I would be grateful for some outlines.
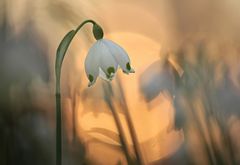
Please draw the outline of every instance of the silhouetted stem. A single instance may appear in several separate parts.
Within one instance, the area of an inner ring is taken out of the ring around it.
[[[210,164],[216,164],[213,154],[211,151],[210,145],[209,147],[207,141],[207,140],[205,136],[204,137],[203,127],[202,129],[201,124],[198,118],[194,108],[190,102],[190,105],[191,111],[194,121],[195,121],[195,125],[197,128],[200,134],[199,138],[200,137],[201,137],[203,141],[203,146],[206,152],[208,159],[210,162]]]
[[[72,104],[73,104],[72,109],[73,110],[72,113],[72,134],[73,138],[72,136],[73,140],[72,138],[73,142],[73,145],[76,141],[76,128],[77,130],[76,125],[76,115],[77,117],[76,112],[77,114],[76,109],[77,111],[76,107],[76,103],[77,99],[76,101],[77,97],[76,99],[76,94],[74,94]]]
[[[62,58],[58,56],[56,58],[55,68],[56,82],[56,120],[56,165],[61,165],[62,163],[62,123],[61,104],[61,93],[60,84],[61,68],[64,57],[65,54],[70,44],[70,43],[78,31],[87,23],[92,23],[93,25],[96,24],[93,20],[88,20],[84,21],[77,27],[73,34],[73,36],[71,36],[70,40],[67,45]],[[62,44],[63,40],[62,41],[59,46]],[[58,54],[58,51],[57,52]]]
[[[124,151],[128,164],[132,164],[132,159],[131,159],[129,151],[128,151],[126,138],[122,127],[121,122],[117,113],[115,109],[116,108],[111,107],[110,110],[111,108],[114,119],[115,123],[117,127],[118,133],[119,131],[119,136],[123,151]]]
[[[130,133],[133,143],[133,147],[136,155],[136,159],[139,165],[143,165],[144,163],[142,159],[141,153],[141,149],[139,144],[138,141],[137,135],[135,130],[134,127],[133,122],[132,122],[130,114],[128,108],[124,108],[125,110],[125,112],[127,124],[129,128]]]
[[[60,94],[56,94],[56,163],[57,165],[61,165],[61,159],[62,161],[61,157],[62,153],[61,134],[62,134],[61,131],[62,127],[61,129],[61,122],[62,118],[61,113],[61,96]]]
[[[111,111],[113,115],[114,121],[116,125],[118,133],[119,133],[119,139],[124,153],[128,164],[129,165],[133,164],[133,162],[130,155],[127,145],[127,141],[122,127],[121,122],[116,110],[113,105],[112,102],[111,98],[112,96],[112,89],[110,84],[106,84],[106,85],[104,84],[103,86],[105,98],[105,100]]]
[[[127,123],[130,133],[131,138],[133,143],[133,148],[135,152],[136,156],[136,160],[139,165],[143,165],[144,164],[143,157],[142,157],[140,145],[139,146],[137,135],[132,121],[131,116],[129,112],[128,107],[127,107],[125,98],[121,84],[119,79],[117,77],[117,81],[120,88],[120,92],[123,99],[123,103],[122,104],[123,108]]]

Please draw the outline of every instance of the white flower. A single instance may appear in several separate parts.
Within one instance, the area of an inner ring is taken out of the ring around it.
[[[115,43],[109,40],[105,39],[98,39],[93,45],[90,49],[85,60],[85,69],[87,76],[89,80],[90,81],[88,85],[89,87],[93,85],[96,81],[98,76],[99,76],[104,79],[110,81],[112,80],[119,66],[122,68],[123,72],[127,74],[132,73],[134,73],[134,71],[131,67],[130,62],[128,55],[124,49]]]

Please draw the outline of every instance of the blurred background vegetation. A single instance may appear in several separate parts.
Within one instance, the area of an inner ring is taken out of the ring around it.
[[[111,83],[99,80],[93,88],[87,88],[87,79],[83,70],[84,59],[89,48],[94,41],[91,32],[91,26],[86,26],[78,35],[71,45],[63,65],[62,79],[63,135],[63,164],[71,165],[80,164],[127,164],[123,150],[127,150],[133,159],[137,158],[138,153],[143,164],[163,165],[186,164],[212,164],[216,165],[225,164],[240,164],[240,122],[239,118],[240,112],[240,47],[239,43],[240,15],[240,2],[236,0],[223,1],[191,0],[150,1],[138,0],[129,1],[105,0],[101,1],[65,0],[0,0],[0,135],[0,165],[30,164],[51,165],[55,163],[55,139],[54,64],[56,48],[64,35],[84,20],[90,18],[99,23],[104,29],[106,37],[113,40],[123,46],[129,54],[133,66],[136,71],[134,75],[127,76],[120,72]],[[118,117],[123,130],[119,131],[117,121]],[[123,144],[119,138],[120,133],[125,140]]]

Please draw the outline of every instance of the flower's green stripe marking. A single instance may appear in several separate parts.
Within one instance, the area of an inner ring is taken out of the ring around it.
[[[126,67],[130,72],[131,68],[129,61],[126,65]]]
[[[111,73],[115,73],[115,71],[114,67],[109,67],[107,70],[108,74],[111,75]]]
[[[93,82],[94,78],[90,73],[88,76],[89,81],[92,82]]]

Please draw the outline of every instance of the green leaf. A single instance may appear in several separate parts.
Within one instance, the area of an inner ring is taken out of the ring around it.
[[[60,78],[61,68],[64,57],[69,46],[72,40],[75,35],[75,30],[72,30],[66,34],[63,39],[59,45],[57,49],[56,58],[55,65],[55,69],[56,77],[59,78]]]

